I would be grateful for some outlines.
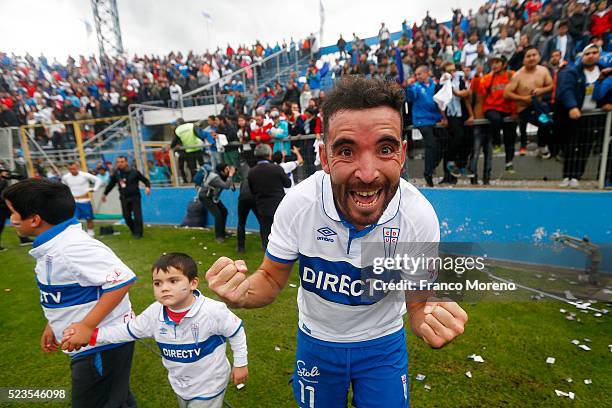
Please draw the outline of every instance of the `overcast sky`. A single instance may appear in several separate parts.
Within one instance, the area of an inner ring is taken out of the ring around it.
[[[221,45],[244,43],[249,44],[258,38],[264,45],[292,37],[296,39],[319,31],[319,0],[224,0],[117,0],[124,48],[130,55],[147,53],[166,54],[172,50],[203,52],[206,48]],[[88,37],[83,19],[94,26],[90,0],[0,0],[0,51],[24,55],[25,51],[37,57],[42,52],[49,57],[65,58],[69,53],[73,56],[97,54],[98,49],[95,31]],[[363,38],[377,34],[381,22],[385,22],[391,31],[400,31],[402,19],[420,22],[429,8],[431,16],[443,21],[451,19],[451,8],[461,7],[465,13],[470,8],[476,9],[485,0],[437,0],[433,1],[363,0],[324,0],[325,18],[323,45],[334,44],[341,33],[349,40],[354,33]],[[203,10],[213,17],[209,24],[202,15]]]

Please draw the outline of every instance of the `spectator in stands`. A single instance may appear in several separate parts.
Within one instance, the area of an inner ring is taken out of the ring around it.
[[[341,33],[339,40],[338,38],[337,44],[336,44],[340,54],[340,58],[343,59],[347,58],[346,57],[346,42],[343,38]]]
[[[225,230],[228,211],[220,199],[221,192],[225,189],[233,189],[233,177],[235,173],[235,168],[223,163],[218,163],[214,170],[207,173],[203,181],[201,190],[198,196],[200,200],[215,220],[215,239],[217,243],[223,243],[228,235]]]
[[[283,102],[287,102],[291,104],[296,103],[294,104],[298,104],[300,101],[300,91],[294,79],[290,79],[287,83],[285,93],[283,100]]]
[[[306,80],[312,94],[312,98],[318,98],[321,86],[321,77],[319,72],[314,65],[315,64],[310,64],[307,70],[306,75]]]
[[[484,38],[486,35],[490,24],[489,15],[486,11],[485,7],[481,6],[478,11],[474,18],[476,22],[476,29],[479,30],[475,33],[478,38]],[[468,66],[472,64],[467,64]]]
[[[457,72],[455,68],[455,64],[451,62],[445,62],[445,71],[450,77],[452,88],[453,96],[446,109],[446,115],[448,122],[448,126],[450,133],[450,140],[447,153],[448,160],[446,167],[453,177],[466,177],[471,178],[475,175],[467,168],[469,155],[472,147],[471,128],[465,126],[472,124],[474,119],[472,108],[469,98],[469,91],[464,78],[463,72]]]
[[[544,159],[549,159],[551,156],[548,146],[551,140],[552,124],[548,115],[550,108],[547,103],[542,98],[551,92],[553,88],[552,78],[548,70],[544,66],[539,65],[540,57],[538,49],[533,46],[529,46],[525,51],[524,66],[513,76],[504,93],[504,98],[516,102],[516,109],[519,115],[521,122],[531,124],[538,127],[538,155]]]
[[[270,114],[270,118],[272,119],[274,123],[273,127],[268,130],[272,140],[274,141],[274,145],[273,152],[281,152],[283,158],[290,153],[291,143],[288,139],[289,135],[289,126],[285,116],[281,116],[277,110],[273,110]]]
[[[568,12],[568,33],[574,41],[576,46],[576,51],[581,51],[585,44],[590,34],[588,31],[590,19],[586,12],[584,3],[589,4],[588,0],[584,2],[580,1],[570,4]]]
[[[419,130],[423,137],[425,144],[425,164],[424,175],[426,182],[429,187],[433,187],[433,173],[439,162],[441,157],[440,134],[435,127],[438,123],[446,126],[446,119],[439,110],[437,105],[434,101],[433,97],[437,89],[435,82],[430,77],[430,72],[429,67],[425,65],[421,65],[416,70],[416,81],[412,80],[406,91],[407,101],[412,103],[412,121],[414,126]]]
[[[310,101],[313,97],[313,95],[308,84],[306,82],[303,87],[300,96],[299,101],[302,114],[303,113],[304,113],[306,109],[307,109]]]
[[[471,65],[471,69],[475,70],[477,66],[482,66],[485,68],[485,72],[489,72],[490,70],[488,54],[488,50],[485,44],[481,42],[478,42],[476,50],[476,55]]]
[[[593,91],[596,86],[601,86],[603,68],[598,63],[600,56],[600,48],[594,44],[590,44],[583,50],[581,62],[575,67],[568,65],[559,70],[556,91],[554,113],[554,120],[557,133],[564,142],[563,152],[565,157],[563,165],[563,180],[559,187],[566,187],[577,188],[585,169],[587,159],[594,143],[599,137],[603,128],[604,116],[597,116],[581,119],[583,112],[598,107],[598,101],[593,98]]]
[[[502,26],[499,32],[499,38],[493,47],[495,54],[501,55],[505,56],[506,60],[510,60],[516,49],[516,45],[513,39],[508,36],[508,30],[506,26]]]
[[[180,106],[180,101],[182,98],[182,94],[183,92],[181,86],[174,80],[172,80],[169,89],[170,99],[171,103],[171,107],[175,108]]]
[[[552,20],[545,20],[542,25],[542,29],[535,37],[533,41],[533,45],[537,48],[541,56],[546,56],[548,43],[553,36],[553,32],[554,24]]]
[[[385,48],[389,45],[390,33],[388,28],[386,27],[384,22],[382,23],[381,24],[381,28],[379,29],[378,36],[379,43],[381,48]]]
[[[590,34],[593,36],[609,36],[610,31],[612,31],[612,10],[608,6],[608,2],[605,0],[600,0],[597,4],[597,8],[596,12],[592,14],[590,24]]]
[[[516,124],[512,122],[507,122],[503,119],[510,117],[515,109],[514,104],[503,96],[506,86],[510,81],[513,73],[507,70],[507,61],[505,57],[501,55],[495,55],[492,59],[492,72],[484,76],[480,82],[478,89],[479,94],[483,102],[483,110],[485,118],[489,120],[489,125],[490,137],[493,147],[493,152],[501,150],[501,138],[500,133],[503,129],[503,138],[505,147],[506,159],[506,171],[510,172],[514,172],[513,164],[514,152],[514,146],[516,138]],[[488,184],[490,177],[485,167],[485,172],[483,175],[483,183]],[[480,152],[473,152],[474,156]]]
[[[16,115],[13,110],[9,108],[6,104],[2,103],[0,106],[1,111],[0,112],[0,127],[8,127],[19,126],[19,121]]]
[[[478,53],[477,54],[478,40],[479,36],[477,32],[474,31],[469,34],[469,42],[465,44],[462,50],[461,60],[462,64],[466,66],[471,67],[473,62],[476,58]]]
[[[567,20],[562,20],[557,27],[557,34],[551,37],[546,48],[546,53],[543,58],[547,60],[554,49],[561,51],[562,59],[567,62],[573,61],[575,54],[575,47],[573,38],[568,33],[568,24]]]
[[[508,62],[508,68],[513,71],[518,70],[522,66],[525,52],[525,48],[529,46],[529,40],[526,34],[521,35],[515,52],[512,57]]]
[[[528,18],[528,23],[521,29],[521,33],[527,35],[529,40],[529,44],[532,44],[534,39],[537,34],[541,29],[540,18],[540,14],[537,12],[532,12]]]
[[[263,113],[257,113],[255,116],[255,120],[251,122],[250,128],[250,132],[251,140],[257,143],[265,143],[269,142],[271,138],[268,131],[274,126],[273,120],[267,119]]]

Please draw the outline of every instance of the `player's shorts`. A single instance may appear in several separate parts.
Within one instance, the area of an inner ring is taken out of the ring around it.
[[[83,219],[90,220],[94,219],[93,208],[90,202],[85,202],[81,203],[77,202],[76,205],[75,213],[74,217],[77,219]]]
[[[345,408],[347,404],[347,396],[350,384],[353,388],[353,406],[360,408],[409,408],[408,358],[405,333],[403,328],[397,332],[374,340],[346,344],[325,342],[311,337],[299,330],[297,337],[296,366],[292,383],[295,400],[300,408]]]

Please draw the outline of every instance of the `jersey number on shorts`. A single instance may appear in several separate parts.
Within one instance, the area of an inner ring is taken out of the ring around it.
[[[306,403],[306,397],[305,393],[308,392],[309,396],[308,401],[309,399],[309,408],[314,408],[315,406],[315,390],[313,386],[305,386],[303,382],[300,380],[298,380],[300,387],[300,401],[303,405],[304,404]]]

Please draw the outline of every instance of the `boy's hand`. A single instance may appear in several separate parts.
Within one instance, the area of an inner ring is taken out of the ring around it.
[[[67,338],[63,338],[61,346],[62,350],[66,350],[70,352],[78,350],[82,347],[88,345],[92,335],[93,329],[80,322],[76,323],[73,323],[64,330],[64,334],[73,332],[75,333],[71,335]]]
[[[48,353],[52,352],[57,351],[59,344],[56,339],[50,326],[47,324],[45,328],[41,337],[41,347],[42,351]]]
[[[230,378],[235,385],[243,384],[246,380],[248,377],[248,369],[247,365],[242,367],[235,367],[232,369]]]

